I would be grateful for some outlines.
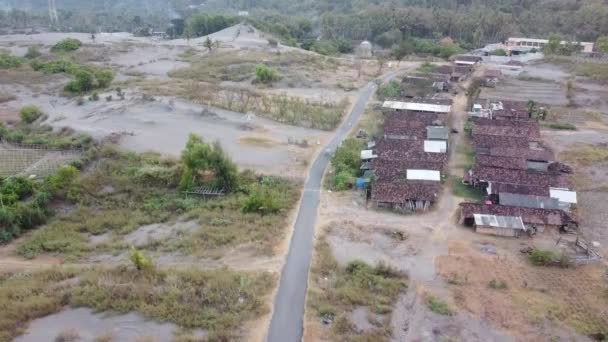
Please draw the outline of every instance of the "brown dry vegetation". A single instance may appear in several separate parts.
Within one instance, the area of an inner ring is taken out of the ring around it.
[[[28,65],[25,64],[17,68],[0,70],[0,82],[4,84],[29,86],[34,85],[44,85],[45,87],[50,84],[54,84],[58,81],[63,80],[67,77],[57,74],[47,74],[35,71]]]
[[[559,157],[563,160],[570,163],[580,166],[589,166],[594,164],[608,162],[608,147],[604,144],[591,145],[583,144],[577,144],[569,149],[561,153]]]
[[[262,136],[244,136],[239,139],[239,143],[243,144],[259,146],[260,147],[271,148],[276,145],[280,143],[272,139]]]
[[[136,79],[116,84],[123,87],[136,86],[148,96],[175,96],[187,99],[202,105],[208,105],[236,112],[245,113],[251,112],[263,117],[279,122],[317,129],[330,130],[336,127],[340,122],[348,107],[349,103],[348,98],[336,99],[338,102],[331,102],[306,99],[288,95],[283,93],[279,94],[270,93],[249,87],[229,86],[221,86],[211,83],[188,80],[171,79],[167,80],[150,80]]]
[[[59,311],[66,305],[91,307],[99,311],[111,311],[123,313],[135,311],[150,319],[173,322],[180,326],[188,328],[204,328],[210,332],[209,338],[217,340],[237,340],[242,333],[240,328],[244,322],[266,313],[268,308],[264,303],[263,298],[268,295],[275,282],[274,276],[268,273],[253,274],[222,269],[213,271],[151,269],[141,272],[127,266],[111,269],[94,268],[78,269],[53,269],[28,273],[5,273],[0,275],[0,307],[2,311],[0,318],[0,341],[8,341],[26,330],[29,321]]]
[[[484,255],[474,251],[467,243],[451,242],[448,255],[438,256],[435,261],[438,273],[446,279],[453,279],[455,275],[466,276],[466,283],[451,283],[450,287],[454,301],[459,309],[464,309],[480,319],[484,319],[524,340],[539,340],[547,337],[538,335],[540,326],[547,320],[558,325],[567,325],[582,334],[606,333],[608,326],[608,316],[605,311],[608,306],[607,287],[603,278],[604,270],[599,264],[567,269],[532,266],[520,255],[496,256]],[[492,283],[505,285],[491,286]]]
[[[385,265],[370,266],[361,261],[354,261],[345,266],[339,265],[332,254],[330,246],[324,238],[320,238],[316,244],[314,260],[311,270],[310,286],[307,298],[307,314],[311,320],[330,319],[332,322],[329,329],[319,334],[332,341],[388,341],[392,333],[392,328],[390,324],[393,305],[399,294],[407,288],[407,276],[400,272]],[[364,308],[367,312],[367,319],[373,327],[369,329],[361,330],[350,320],[349,316],[355,308]],[[310,326],[307,330],[307,336],[305,340],[315,334]]]

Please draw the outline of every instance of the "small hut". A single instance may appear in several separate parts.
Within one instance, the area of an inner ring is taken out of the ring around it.
[[[475,230],[478,233],[501,236],[512,237],[519,237],[521,234],[526,232],[526,228],[521,217],[503,216],[480,214],[474,214]]]

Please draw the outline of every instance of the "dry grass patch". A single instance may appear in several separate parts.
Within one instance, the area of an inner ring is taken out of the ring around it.
[[[26,330],[29,321],[59,311],[66,305],[90,307],[98,311],[109,311],[122,313],[137,312],[150,319],[172,322],[184,328],[201,328],[209,330],[209,340],[233,340],[241,338],[241,325],[246,321],[267,313],[268,309],[263,300],[270,292],[275,282],[275,277],[268,273],[251,273],[237,272],[227,269],[208,271],[189,270],[185,271],[152,269],[145,271],[138,271],[129,267],[120,267],[112,269],[92,268],[78,270],[57,269],[27,273],[4,274],[0,276],[0,304],[3,314],[0,320],[0,341],[9,341]],[[74,332],[66,331],[57,336],[56,341],[73,341]],[[111,337],[100,336],[96,341],[109,341]]]
[[[169,72],[171,77],[215,83],[226,81],[240,82],[254,79],[256,66],[262,62],[269,66],[280,70],[283,77],[295,76],[298,71],[307,71],[319,73],[325,71],[333,72],[337,70],[340,62],[333,58],[296,52],[276,53],[261,51],[237,51],[217,52],[200,56],[186,53],[182,55],[183,60],[191,63],[191,66]]]
[[[600,163],[608,162],[608,146],[605,144],[598,144],[594,145],[584,144],[578,144],[560,154],[559,159],[578,165],[589,166]]]
[[[328,337],[334,341],[389,341],[392,331],[390,324],[394,303],[399,295],[407,288],[407,276],[385,265],[370,266],[361,261],[354,261],[345,266],[339,265],[333,256],[329,245],[325,239],[321,238],[316,245],[314,261],[311,271],[312,285],[309,289],[307,304],[308,309],[316,314],[315,319],[323,319],[332,321]],[[361,306],[365,307],[372,313],[379,316],[381,320],[374,320],[373,328],[365,331],[359,331],[349,319],[349,313]]]
[[[498,327],[506,330],[522,340],[545,340],[541,327],[546,326],[546,320],[558,326],[567,325],[581,334],[587,335],[601,332],[606,333],[608,328],[608,318],[605,314],[605,309],[608,305],[608,298],[601,296],[605,290],[604,269],[598,265],[591,265],[575,268],[538,267],[531,264],[522,255],[504,255],[500,257],[484,255],[477,252],[469,245],[454,248],[451,243],[449,254],[437,257],[435,261],[438,274],[447,279],[455,272],[466,273],[468,280],[467,285],[450,287],[453,293],[456,306],[469,312],[478,317],[483,317]]]
[[[250,145],[267,148],[271,148],[279,144],[280,143],[270,138],[259,136],[245,136],[247,137],[242,137],[239,139],[239,143],[243,144]]]

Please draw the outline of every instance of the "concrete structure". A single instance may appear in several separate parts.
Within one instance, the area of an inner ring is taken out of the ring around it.
[[[550,188],[549,192],[552,199],[557,199],[559,207],[563,210],[569,211],[571,208],[577,204],[577,193],[566,188]]]
[[[388,101],[383,102],[383,108],[394,109],[400,111],[411,111],[422,112],[441,113],[448,114],[451,110],[451,105],[436,104],[426,103],[410,102]]]
[[[432,170],[410,169],[406,169],[406,176],[407,180],[431,181],[437,182],[441,181],[441,176],[440,171]]]
[[[360,154],[361,160],[364,161],[370,161],[378,157],[376,156],[378,155],[374,155],[373,150],[362,150]]]
[[[506,42],[507,50],[512,51],[522,47],[529,48],[530,50],[535,49],[539,50],[543,48],[549,41],[545,39],[523,38],[519,38],[511,37]],[[582,52],[588,53],[592,53],[594,50],[594,43],[590,42],[573,42],[580,44],[582,48]],[[567,44],[567,41],[562,41],[561,44]]]
[[[427,126],[426,131],[427,129],[427,140],[445,140],[447,141],[449,137],[449,131],[447,127],[441,126]]]
[[[454,64],[458,66],[474,66],[482,62],[483,59],[479,56],[463,55],[459,55],[455,57],[454,58]]]
[[[526,232],[526,228],[521,217],[503,216],[480,214],[474,214],[474,226],[477,233],[492,235],[511,237],[519,237],[522,233]]]
[[[433,153],[447,153],[447,141],[441,140],[425,140],[424,143],[424,152]]]

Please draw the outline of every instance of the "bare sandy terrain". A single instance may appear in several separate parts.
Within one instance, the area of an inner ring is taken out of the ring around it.
[[[309,158],[316,152],[316,146],[325,140],[328,134],[322,131],[291,126],[248,115],[195,104],[175,97],[157,97],[152,101],[144,98],[142,90],[136,87],[124,86],[125,100],[119,100],[117,95],[111,92],[101,93],[99,102],[86,101],[78,106],[77,99],[61,97],[61,88],[68,78],[60,75],[46,75],[42,78],[34,74],[25,78],[14,75],[0,83],[0,92],[16,97],[0,105],[0,112],[14,113],[25,104],[37,104],[49,115],[48,123],[56,127],[68,126],[90,134],[99,139],[111,136],[121,136],[120,143],[125,148],[137,151],[154,151],[177,156],[183,147],[189,133],[199,134],[209,141],[219,140],[223,146],[241,167],[296,178],[303,177]],[[69,37],[84,41],[84,47],[73,55],[76,60],[102,66],[109,66],[117,71],[117,81],[127,81],[135,79],[170,81],[168,72],[190,65],[179,56],[189,49],[200,55],[208,54],[202,45],[205,37],[188,40],[183,39],[167,41],[133,36],[125,33],[100,33],[93,42],[89,34],[44,33],[31,35],[9,35],[0,37],[0,47],[18,54],[24,54],[27,46],[42,45],[44,51],[60,40]],[[251,49],[268,50],[268,38],[262,33],[238,25],[210,35],[210,39],[222,41],[222,49],[245,50]],[[348,97],[352,94],[337,88],[327,91],[312,87],[304,89],[286,87],[287,91],[279,86],[266,92],[319,99],[320,93],[326,101]],[[292,143],[306,141],[309,147],[299,147]],[[290,51],[294,48],[279,46],[275,51]],[[114,100],[106,102],[105,97],[112,95]],[[343,70],[353,75],[357,71]]]

